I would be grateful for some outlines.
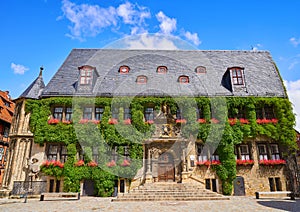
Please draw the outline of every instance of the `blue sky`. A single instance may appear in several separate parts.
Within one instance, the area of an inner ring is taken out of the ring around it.
[[[38,75],[40,66],[44,67],[44,81],[48,82],[63,62],[72,48],[103,48],[115,41],[131,35],[144,34],[144,42],[138,48],[173,48],[172,39],[161,41],[152,38],[146,34],[156,34],[174,36],[190,43],[195,48],[205,50],[266,50],[271,52],[272,56],[278,67],[287,87],[289,96],[295,107],[295,113],[300,114],[300,4],[300,0],[212,0],[208,1],[196,0],[183,1],[179,0],[143,0],[137,1],[129,0],[125,1],[107,0],[34,0],[25,1],[21,0],[0,0],[1,11],[0,16],[1,31],[0,40],[0,56],[1,60],[0,67],[1,72],[0,85],[0,90],[9,90],[12,98],[17,98]],[[296,123],[300,123],[299,117]]]

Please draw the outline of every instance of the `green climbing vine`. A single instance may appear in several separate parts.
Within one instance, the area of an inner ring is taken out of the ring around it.
[[[144,111],[146,106],[153,106],[156,114],[158,114],[162,104],[168,105],[171,114],[175,116],[178,107],[183,108],[183,116],[186,121],[182,126],[182,135],[188,139],[192,134],[198,139],[211,145],[219,141],[217,150],[220,158],[221,164],[215,167],[216,172],[222,182],[224,194],[230,195],[232,191],[233,181],[236,176],[236,164],[234,152],[234,146],[241,143],[247,138],[254,138],[259,135],[264,135],[279,142],[289,150],[296,149],[294,128],[295,120],[291,105],[288,99],[284,98],[242,97],[211,98],[205,97],[190,98],[186,97],[174,98],[168,97],[160,98],[156,97],[112,98],[55,97],[38,100],[26,100],[26,113],[30,113],[30,127],[34,135],[34,141],[42,146],[48,142],[59,142],[67,146],[68,152],[68,158],[65,164],[43,164],[41,171],[48,175],[64,179],[64,191],[79,191],[82,179],[91,179],[95,181],[96,196],[110,196],[113,191],[114,182],[117,178],[114,174],[131,178],[135,175],[137,170],[142,166],[141,161],[143,156],[142,141],[151,137],[155,129],[154,125],[144,122]],[[99,163],[106,164],[111,160],[109,152],[114,146],[118,146],[118,152],[121,156],[124,151],[124,146],[128,146],[131,160],[130,166],[121,165],[126,158],[120,157],[115,163],[108,166],[91,166],[87,165],[92,161],[92,147],[97,147],[98,154],[104,157],[99,158]],[[52,124],[48,123],[51,118],[53,106],[73,107],[73,123],[63,122]],[[82,121],[82,108],[87,105],[96,105],[105,108],[101,122]],[[276,117],[276,123],[257,123],[256,114],[256,108],[266,105],[273,106]],[[120,120],[118,124],[111,122],[112,115],[111,111],[112,107],[120,108],[119,117],[123,116],[125,108],[131,108],[131,118],[130,123]],[[238,119],[233,123],[228,121],[228,114],[235,116],[241,107],[245,107],[247,123],[243,123]],[[75,166],[78,161],[76,157],[80,144],[84,154],[85,161],[83,165]],[[200,108],[203,116],[200,122],[196,117],[196,107]]]

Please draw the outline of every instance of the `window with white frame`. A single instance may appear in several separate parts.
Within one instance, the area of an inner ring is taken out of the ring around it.
[[[124,120],[129,119],[131,119],[131,109],[129,108],[124,108]]]
[[[278,144],[270,144],[271,155],[271,159],[273,160],[277,160],[281,159],[279,149]]]
[[[71,107],[67,107],[66,109],[65,118],[66,121],[71,121],[72,119],[72,108]]]
[[[82,69],[80,71],[80,84],[83,85],[87,85],[91,84],[92,78],[92,69],[86,68]]]
[[[154,120],[154,108],[150,107],[146,107],[148,108],[145,108],[144,114],[145,118],[146,121],[153,120]]]
[[[239,146],[240,154],[240,159],[243,160],[250,160],[250,156],[249,147],[248,145],[241,145]]]
[[[54,107],[54,111],[53,116],[54,119],[57,119],[61,121],[63,116],[63,107]]]
[[[83,119],[92,120],[92,116],[93,108],[91,107],[84,107],[83,112]]]
[[[259,156],[259,160],[268,160],[268,157],[267,148],[266,144],[258,144],[258,150]]]
[[[65,145],[57,144],[48,144],[47,149],[48,149],[47,154],[47,160],[50,161],[59,161],[63,163],[65,163],[67,159],[68,155],[67,154],[67,147]]]
[[[95,120],[101,121],[104,113],[104,108],[102,107],[95,107]]]

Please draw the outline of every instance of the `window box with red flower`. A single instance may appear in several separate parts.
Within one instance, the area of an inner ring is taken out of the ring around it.
[[[131,119],[126,119],[122,122],[126,125],[130,125],[131,123]]]
[[[206,120],[204,119],[198,119],[197,121],[202,124],[206,123]]]
[[[125,159],[124,159],[122,164],[121,165],[121,166],[126,167],[126,166],[130,166],[130,161]]]
[[[229,118],[228,121],[231,126],[235,125],[237,123],[237,119],[235,118]]]
[[[106,164],[108,167],[112,167],[116,166],[116,162],[113,160],[112,160]]]
[[[72,124],[72,121],[64,120],[61,122],[64,124]]]
[[[222,163],[218,160],[212,160],[210,165],[215,166],[217,166],[221,164]]]
[[[45,163],[44,161],[40,167],[41,171],[41,172],[45,174],[46,175],[58,177],[61,177],[63,175],[64,171],[64,164],[59,161],[45,161]]]
[[[176,123],[185,124],[187,121],[184,119],[178,119],[177,118]]]
[[[254,164],[254,160],[247,160],[237,159],[236,162],[237,165],[244,165],[242,166],[253,165]]]
[[[81,124],[86,124],[90,121],[87,119],[82,119],[78,122]]]
[[[218,119],[214,118],[213,118],[209,121],[214,124],[218,124],[220,121]]]
[[[209,166],[210,165],[210,161],[198,161],[197,160],[196,165],[201,166]]]
[[[83,166],[84,166],[84,161],[82,160],[78,160],[80,161],[77,161],[74,165],[78,167]]]
[[[48,124],[53,125],[57,124],[61,121],[60,120],[52,118],[53,119],[50,119],[48,120]]]
[[[100,124],[100,120],[92,120],[91,122],[95,124]]]
[[[90,161],[87,165],[87,166],[92,167],[97,167],[99,165],[94,161]]]
[[[118,120],[113,118],[109,119],[109,124],[114,125],[114,124],[118,124]]]
[[[250,123],[248,119],[240,118],[239,120],[241,124],[249,124]]]
[[[278,159],[274,160],[260,160],[259,163],[260,165],[269,166],[278,165],[282,165],[286,164],[286,161],[281,159]]]
[[[154,122],[154,120],[148,120],[144,123],[149,124],[153,124]]]
[[[258,124],[277,124],[278,122],[278,120],[276,119],[267,119],[263,118],[265,119],[257,119],[256,122]]]

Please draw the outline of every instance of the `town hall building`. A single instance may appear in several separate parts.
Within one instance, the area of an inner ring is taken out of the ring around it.
[[[290,103],[278,69],[268,51],[248,51],[156,50],[81,49],[73,49],[47,85],[44,84],[41,70],[39,75],[15,102],[16,107],[10,134],[11,144],[3,187],[12,195],[16,195],[27,189],[36,194],[43,192],[79,192],[83,195],[102,196],[114,196],[118,194],[118,199],[134,198],[129,194],[153,188],[177,188],[197,191],[201,193],[232,195],[253,195],[258,191],[283,191],[290,190],[289,170],[287,166],[289,152],[294,151],[295,146],[294,117]],[[198,194],[194,194],[195,201]]]

